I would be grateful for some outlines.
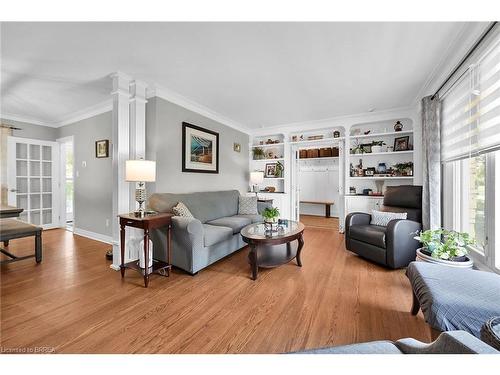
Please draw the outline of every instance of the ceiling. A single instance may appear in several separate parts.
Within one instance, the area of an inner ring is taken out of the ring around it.
[[[223,116],[250,128],[316,120],[346,115],[413,105],[435,72],[467,25],[461,22],[443,23],[418,23],[1,23],[1,87],[2,113],[49,123],[59,123],[76,112],[110,99],[111,88],[110,73],[120,71],[150,84],[168,89]]]

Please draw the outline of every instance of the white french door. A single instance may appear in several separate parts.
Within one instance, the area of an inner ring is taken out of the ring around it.
[[[58,175],[59,161],[59,146],[57,142],[53,142],[15,137],[8,137],[8,204],[14,206],[25,209],[20,215],[19,219],[32,224],[41,226],[45,229],[59,227],[59,179]]]

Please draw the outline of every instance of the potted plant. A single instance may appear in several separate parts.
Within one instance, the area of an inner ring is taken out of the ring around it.
[[[413,162],[407,162],[403,163],[398,163],[393,166],[394,172],[395,170],[395,175],[400,176],[412,176],[413,174]]]
[[[372,141],[372,145],[371,149],[372,153],[378,153],[382,152],[382,151],[383,146],[387,144],[383,141]]]
[[[276,207],[267,207],[263,210],[262,214],[265,223],[277,223],[280,213],[278,208]]]
[[[256,146],[253,150],[253,156],[254,160],[259,160],[264,158],[265,157],[265,153],[263,148],[257,147]]]
[[[423,244],[422,248],[417,249],[417,260],[433,263],[437,263],[449,266],[461,268],[472,268],[473,264],[472,260],[468,256],[468,246],[473,245],[475,242],[468,233],[464,233],[446,230],[441,228],[441,229],[421,231],[414,238]]]

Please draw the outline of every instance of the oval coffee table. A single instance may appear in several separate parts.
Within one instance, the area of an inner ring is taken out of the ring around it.
[[[272,232],[266,231],[263,223],[253,224],[244,227],[241,231],[242,238],[250,247],[250,251],[248,256],[252,271],[252,279],[257,280],[258,267],[270,268],[285,264],[296,258],[297,264],[300,268],[302,266],[300,254],[304,244],[303,236],[304,226],[302,223],[289,220],[281,224],[281,229],[277,232]],[[297,243],[291,243],[297,239]]]

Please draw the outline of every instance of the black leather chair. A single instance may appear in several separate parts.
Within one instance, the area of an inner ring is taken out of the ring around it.
[[[410,262],[415,260],[416,250],[421,246],[419,242],[413,238],[415,232],[422,229],[422,186],[404,185],[402,186],[391,186],[386,188],[383,205],[379,211],[394,212],[407,212],[407,220],[393,220],[388,223],[387,227],[370,225],[371,215],[364,213],[353,213],[346,215],[345,232],[346,248],[351,251],[367,259],[391,268],[399,268],[406,267]]]

